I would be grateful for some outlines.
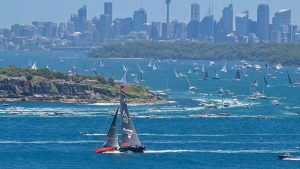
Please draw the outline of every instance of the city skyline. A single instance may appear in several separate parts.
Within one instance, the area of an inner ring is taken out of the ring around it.
[[[0,17],[1,21],[0,26],[2,28],[10,28],[10,26],[16,23],[25,24],[29,24],[33,21],[41,21],[64,22],[69,19],[71,14],[76,12],[76,10],[86,4],[88,12],[87,17],[89,20],[95,16],[99,17],[104,12],[103,7],[103,3],[107,1],[83,0],[75,0],[72,4],[65,2],[59,2],[59,7],[55,2],[58,0],[54,0],[50,2],[41,2],[37,0],[29,0],[25,2],[12,0],[0,6]],[[300,25],[300,18],[296,17],[300,12],[300,11],[295,9],[300,3],[295,0],[282,1],[278,2],[273,2],[273,0],[258,0],[254,2],[247,0],[244,2],[240,2],[237,0],[225,0],[221,2],[217,2],[213,1],[207,2],[203,0],[189,0],[182,2],[179,0],[172,0],[170,6],[170,21],[176,19],[179,21],[188,22],[190,19],[190,5],[195,2],[200,4],[200,19],[204,18],[209,8],[213,6],[214,15],[218,21],[222,15],[222,10],[232,2],[233,3],[234,11],[233,15],[235,16],[244,11],[249,10],[249,19],[256,20],[256,13],[257,5],[263,3],[269,4],[270,12],[270,21],[271,21],[273,14],[280,9],[287,8],[292,10],[292,23],[296,25]],[[154,0],[150,2],[149,1],[133,0],[125,3],[120,0],[110,0],[113,4],[113,18],[131,17],[135,11],[142,7],[147,11],[148,17],[148,22],[157,21],[166,21],[166,7],[165,0]],[[18,8],[20,12],[17,16],[12,12],[16,11]],[[20,10],[18,6],[24,7]],[[123,8],[125,4],[128,8]],[[19,17],[21,13],[23,17]],[[39,12],[39,16],[35,14]],[[10,18],[6,16],[10,14]]]

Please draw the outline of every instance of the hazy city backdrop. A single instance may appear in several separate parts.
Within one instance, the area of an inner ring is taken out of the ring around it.
[[[293,13],[299,11],[293,8],[298,5],[296,1],[286,2],[275,2],[268,0],[251,2],[249,1],[224,1],[220,2],[184,1],[169,0],[141,1],[133,1],[123,2],[114,0],[107,2],[98,3],[90,1],[72,3],[60,2],[43,3],[32,0],[25,3],[21,2],[17,4],[12,1],[5,3],[6,10],[2,9],[2,12],[15,6],[14,10],[7,11],[6,16],[9,20],[3,19],[2,23],[8,23],[13,22],[11,26],[0,28],[0,49],[37,50],[65,49],[69,50],[74,48],[86,50],[90,48],[98,47],[104,44],[136,40],[191,42],[220,43],[279,43],[283,44],[300,42],[300,34],[298,26],[293,19],[299,17],[294,17]],[[72,6],[77,3],[79,3],[77,7]],[[63,9],[69,9],[73,7],[70,11]],[[18,19],[14,18],[18,15]],[[33,20],[26,20],[29,18]]]

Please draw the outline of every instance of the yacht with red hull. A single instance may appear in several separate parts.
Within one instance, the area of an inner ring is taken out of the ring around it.
[[[96,149],[96,153],[103,153],[116,151],[124,153],[144,153],[145,149],[145,148],[141,143],[133,124],[133,122],[130,116],[127,105],[126,100],[126,88],[122,86],[120,94],[120,107],[117,109],[113,119],[112,123],[105,139],[104,144],[102,148],[98,148]],[[117,129],[116,124],[118,115],[120,110],[121,122],[121,124],[122,138],[120,143],[118,137],[117,133]]]

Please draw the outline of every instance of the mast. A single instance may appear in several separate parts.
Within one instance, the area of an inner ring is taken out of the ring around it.
[[[126,101],[126,88],[124,87],[121,88],[120,97],[120,103],[121,121],[121,126],[122,134],[121,147],[126,147],[131,146],[135,147],[142,146],[139,138],[134,127],[133,122],[129,114],[129,113]]]
[[[119,147],[119,143],[117,133],[116,122],[119,108],[117,108],[114,118],[110,127],[109,132],[108,132],[105,140],[103,146],[104,148],[109,147]]]

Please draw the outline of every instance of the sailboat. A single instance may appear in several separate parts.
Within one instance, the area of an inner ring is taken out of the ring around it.
[[[194,86],[192,86],[192,85],[188,79],[186,75],[184,75],[189,86],[189,90],[193,90],[197,88]]]
[[[227,65],[226,61],[223,67],[220,71],[226,73],[227,73],[226,63]]]
[[[252,84],[252,86],[258,86],[259,82],[258,84],[258,79],[256,78]]]
[[[30,67],[32,68],[30,69],[37,70],[36,60],[35,62],[34,60],[34,64]]]
[[[203,79],[204,80],[208,80],[209,76],[208,78],[208,71],[206,69],[205,74],[205,75]]]
[[[175,69],[174,71],[175,75],[178,79],[179,77],[179,75]]]
[[[293,84],[288,70],[287,73],[287,74],[290,85],[290,87],[293,87]]]
[[[101,67],[105,66],[104,65],[100,59],[99,61],[99,66]]]
[[[129,70],[127,66],[123,64],[123,71],[126,72]]]
[[[152,69],[153,70],[157,70],[156,64],[154,62]]]
[[[201,67],[202,72],[205,72],[205,65],[202,65],[202,69]]]
[[[143,153],[145,149],[145,148],[141,143],[136,131],[132,120],[129,114],[129,113],[126,101],[126,89],[125,87],[121,87],[120,98],[120,107],[121,123],[122,137],[121,144],[119,144],[117,133],[116,125],[116,121],[118,113],[118,108],[117,110],[113,120],[112,124],[108,133],[103,147],[101,148],[96,149],[97,154],[98,153],[103,153],[109,151],[115,151],[124,152]]]
[[[153,67],[152,62],[153,61],[149,61],[149,64],[147,66],[148,68],[152,68]]]
[[[218,73],[216,73],[214,78],[213,76],[213,79],[218,80],[220,80],[221,79]]]
[[[240,72],[241,71],[237,70],[234,80],[240,81]]]
[[[139,71],[142,75],[144,72],[145,71],[141,69],[139,65],[138,66]]]
[[[266,75],[263,76],[266,87],[270,87],[270,86],[265,76]]]

